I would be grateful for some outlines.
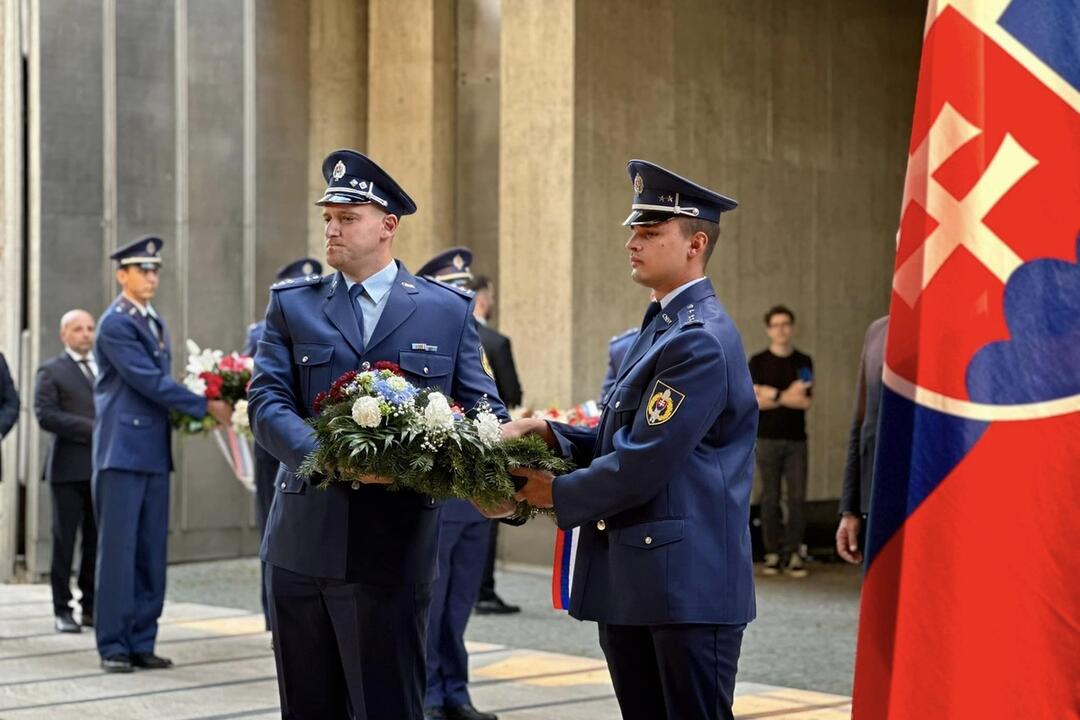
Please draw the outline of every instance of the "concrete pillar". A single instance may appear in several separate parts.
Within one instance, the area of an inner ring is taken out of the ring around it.
[[[496,292],[501,288],[497,276],[499,258],[498,245],[499,119],[500,30],[501,0],[457,0],[457,80],[455,213],[457,242],[474,250],[473,272],[496,279]]]
[[[455,168],[455,87],[454,83],[456,2],[452,0],[371,0],[369,7],[368,146],[369,155],[390,173],[417,203],[418,213],[403,220],[394,251],[413,271],[439,249],[454,244]]]
[[[309,5],[308,32],[308,72],[307,117],[309,126],[308,147],[308,223],[307,238],[309,255],[321,259],[325,256],[321,212],[312,204],[321,196],[327,185],[321,173],[321,161],[332,149],[347,148],[363,151],[367,148],[368,108],[367,101],[369,44],[367,3],[360,0],[320,0]],[[280,12],[290,13],[286,3],[281,3]],[[299,106],[305,98],[297,97],[293,100]]]

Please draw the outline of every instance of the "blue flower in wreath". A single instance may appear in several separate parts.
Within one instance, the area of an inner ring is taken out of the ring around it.
[[[401,406],[416,398],[418,393],[417,388],[403,378],[395,375],[388,378],[382,378],[375,381],[374,388],[379,395],[392,405]]]

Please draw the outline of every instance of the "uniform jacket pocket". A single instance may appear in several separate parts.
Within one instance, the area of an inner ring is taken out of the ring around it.
[[[650,550],[682,540],[684,531],[684,519],[667,519],[638,524],[618,529],[615,538],[615,542],[620,545]]]

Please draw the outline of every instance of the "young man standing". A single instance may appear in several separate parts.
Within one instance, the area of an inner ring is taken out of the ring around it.
[[[761,512],[765,560],[764,574],[775,575],[782,570],[793,577],[806,577],[807,573],[800,553],[805,525],[804,514],[807,474],[807,458],[805,413],[812,405],[813,364],[810,356],[796,350],[792,343],[795,320],[793,311],[779,304],[765,314],[766,331],[770,341],[768,348],[752,357],[749,364],[760,414],[758,429],[757,462],[763,484]],[[782,480],[787,490],[787,522],[782,519],[780,503]]]
[[[581,527],[570,600],[571,616],[596,622],[623,719],[717,720],[732,717],[732,698],[744,627],[755,615],[748,521],[757,417],[752,386],[739,333],[704,272],[718,238],[721,213],[735,209],[736,202],[653,164],[635,159],[627,166],[634,188],[633,210],[624,223],[633,231],[626,245],[633,280],[655,292],[639,332],[621,364],[598,428],[578,428],[528,417],[503,428],[506,435],[533,431],[574,460],[579,469],[558,477],[536,469],[515,471],[529,479],[517,496],[539,507],[553,507],[560,528]]]

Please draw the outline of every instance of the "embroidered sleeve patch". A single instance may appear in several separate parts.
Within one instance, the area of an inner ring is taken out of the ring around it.
[[[672,418],[683,402],[685,395],[661,381],[657,380],[651,393],[649,401],[646,407],[646,417],[648,425],[653,426],[663,424]]]
[[[490,363],[482,346],[480,346],[479,349],[482,367],[485,373],[494,380],[494,372]]]

